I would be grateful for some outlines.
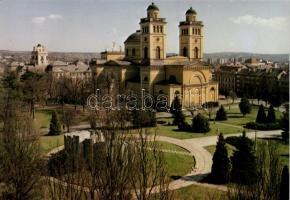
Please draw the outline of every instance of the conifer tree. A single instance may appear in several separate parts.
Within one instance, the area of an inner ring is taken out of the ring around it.
[[[179,126],[184,124],[185,122],[185,117],[182,111],[182,105],[179,98],[177,97],[179,96],[176,96],[173,101],[171,106],[170,111],[172,114],[174,119],[173,122],[174,125],[179,125]]]
[[[264,108],[265,107],[261,104],[259,107],[258,114],[257,112],[256,122],[259,123],[266,123],[266,119],[267,120]]]
[[[52,117],[50,123],[49,135],[59,135],[61,132],[61,125],[57,114],[56,111],[53,111],[52,113]]]
[[[272,123],[276,122],[276,118],[275,111],[273,105],[271,105],[268,111],[267,120],[268,123]]]
[[[215,120],[218,121],[227,120],[227,114],[223,106],[221,104],[221,106],[218,111],[217,111]]]
[[[212,182],[218,184],[224,184],[228,183],[230,174],[230,160],[228,157],[228,152],[226,147],[226,143],[222,133],[221,133],[218,138],[218,142],[217,143],[215,152],[213,156],[213,161],[211,173],[210,177]]]
[[[243,115],[244,117],[246,114],[250,114],[251,112],[251,106],[249,100],[246,98],[242,98],[240,104],[239,102],[239,107],[241,112]]]
[[[232,163],[231,180],[232,182],[241,184],[246,185],[251,185],[257,182],[257,162],[256,157],[254,153],[253,146],[251,143],[249,143],[247,138],[245,134],[243,134],[242,138],[237,151],[235,151],[232,158],[231,159]]]

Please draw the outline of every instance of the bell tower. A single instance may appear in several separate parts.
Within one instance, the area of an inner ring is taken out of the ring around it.
[[[182,56],[187,57],[191,60],[197,60],[201,61],[203,57],[203,25],[202,21],[197,21],[197,15],[196,11],[192,9],[192,7],[186,11],[186,21],[181,21],[179,25],[179,55]]]
[[[141,32],[140,39],[140,54],[142,59],[149,60],[162,60],[166,58],[166,26],[167,22],[166,22],[165,18],[160,18],[160,12],[158,7],[153,3],[147,7],[147,17],[145,18],[141,18],[140,23],[140,28]]]
[[[31,63],[34,65],[47,65],[48,63],[48,53],[43,45],[39,44],[38,45],[33,47],[33,49],[31,57]]]

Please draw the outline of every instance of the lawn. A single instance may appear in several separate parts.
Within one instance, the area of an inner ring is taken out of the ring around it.
[[[224,124],[214,123],[215,122],[210,122],[210,128],[211,130],[207,133],[206,134],[202,133],[195,133],[180,131],[178,130],[177,126],[165,125],[158,125],[157,128],[157,135],[159,135],[176,138],[179,139],[187,139],[196,137],[200,137],[209,136],[218,135],[218,133],[228,134],[233,133],[237,133],[242,132],[243,129],[241,128],[236,127],[228,126]]]
[[[173,126],[167,124],[171,124],[173,120],[172,118],[158,118],[158,122],[167,122],[163,124],[158,123],[157,128],[157,134],[159,135],[171,137],[179,139],[187,139],[196,137],[211,136],[216,135],[219,133],[227,134],[236,133],[240,133],[244,130],[243,126],[248,122],[253,121],[255,121],[258,110],[258,106],[252,106],[252,110],[251,114],[247,114],[245,117],[241,114],[239,108],[233,106],[230,110],[228,107],[225,107],[226,113],[227,111],[228,120],[224,121],[216,121],[218,122],[211,121],[210,124],[210,128],[211,130],[207,133],[206,134],[202,133],[193,133],[181,131],[178,130],[177,126]],[[276,118],[278,119],[282,116],[281,112],[276,110]],[[186,117],[186,121],[190,124],[191,124],[192,118],[190,117]],[[215,112],[213,112],[212,117],[213,119],[215,116]],[[268,108],[265,108],[266,113],[267,115]],[[204,112],[203,115],[207,116],[207,113]]]
[[[157,144],[160,149],[164,150],[177,151],[187,153],[189,152],[185,149],[181,147],[174,144],[173,144],[166,142],[160,141],[156,141]]]
[[[57,136],[41,136],[40,139],[40,149],[43,154],[45,154],[49,152],[51,150],[55,148],[64,144],[64,135],[59,135]]]
[[[43,129],[48,129],[49,127],[50,122],[51,118],[51,112],[48,110],[38,110],[40,111],[36,111],[35,118],[36,121],[35,121],[38,127],[38,128]]]
[[[239,108],[231,108],[229,111],[228,107],[225,107],[226,113],[227,111],[228,120],[222,122],[226,123],[239,126],[243,126],[244,125],[248,122],[255,121],[256,119],[257,114],[259,106],[252,106],[252,112],[244,117],[243,116],[240,112]],[[276,109],[275,108],[276,118],[276,119],[280,119],[280,118],[282,115],[282,113]],[[268,108],[269,107],[265,107],[265,112],[267,116]]]
[[[207,199],[222,200],[226,199],[226,192],[221,191],[211,188],[196,185],[192,185],[192,186],[187,187],[176,190],[173,193],[173,199],[176,200],[205,200]]]
[[[172,177],[178,178],[181,176],[183,176],[190,172],[192,167],[193,167],[194,163],[192,156],[179,154],[171,153],[164,153],[165,160],[168,171],[169,176]]]

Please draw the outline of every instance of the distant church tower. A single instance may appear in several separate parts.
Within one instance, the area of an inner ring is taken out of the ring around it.
[[[31,59],[31,64],[36,65],[48,65],[48,53],[43,45],[39,44],[38,45],[33,47],[33,49]]]
[[[197,15],[196,11],[192,9],[192,7],[186,11],[186,21],[181,21],[179,25],[180,34],[179,45],[179,52],[180,56],[184,56],[189,58],[191,60],[197,60],[201,61],[203,57],[203,25],[202,21],[197,21]]]
[[[153,3],[147,7],[147,17],[145,18],[141,18],[140,23],[141,36],[140,39],[140,54],[142,59],[159,60],[165,59],[166,57],[166,26],[167,22],[166,22],[165,18],[160,18],[159,8]]]

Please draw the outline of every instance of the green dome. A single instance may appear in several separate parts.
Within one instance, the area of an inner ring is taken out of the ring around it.
[[[148,6],[147,11],[151,10],[155,10],[159,11],[159,9],[153,2],[152,4]]]
[[[187,10],[186,14],[195,14],[196,15],[197,14],[195,10],[194,9],[193,10],[191,6],[190,9]]]
[[[140,37],[141,33],[140,30],[137,30],[137,31],[129,36],[125,41],[125,43],[127,43],[134,42],[132,43],[140,42]]]

